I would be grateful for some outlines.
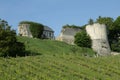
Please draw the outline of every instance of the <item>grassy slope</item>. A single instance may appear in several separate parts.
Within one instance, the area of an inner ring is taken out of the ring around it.
[[[69,45],[66,43],[58,41],[52,40],[45,40],[35,39],[24,37],[18,37],[18,40],[25,43],[26,47],[26,49],[34,53],[43,54],[47,54],[54,55],[52,54],[56,55],[67,54],[73,54],[84,55],[85,54],[92,55],[95,53],[90,49],[84,48],[86,49],[82,48],[81,48],[77,46],[73,46]]]
[[[59,42],[55,41],[48,41],[50,40],[45,41],[41,42],[43,41],[37,39],[19,38],[19,40],[24,41],[24,39],[26,43],[28,48],[26,49],[31,50],[40,53],[43,55],[33,56],[24,57],[12,58],[7,59],[5,58],[0,58],[0,80],[119,80],[120,78],[120,56],[112,56],[95,58],[91,57],[87,57],[79,56],[80,53],[74,54],[72,54],[69,50],[70,46],[64,43]],[[61,50],[56,50],[54,51],[52,50],[53,46],[55,46],[54,48],[58,49],[58,48]],[[66,54],[66,52],[70,52],[70,54]],[[34,43],[34,41],[36,42],[40,42],[38,43]],[[61,49],[63,48],[67,48],[65,50],[63,49]],[[48,44],[50,47],[47,47],[47,46]],[[61,55],[62,52],[65,53]],[[60,48],[60,44],[62,47]],[[44,45],[45,47],[43,48],[42,48]],[[44,43],[45,44],[47,45],[45,46]],[[50,44],[55,44],[53,45]],[[35,45],[33,46],[30,45]],[[46,51],[43,50],[48,50]],[[55,47],[57,46],[57,48]],[[29,41],[26,41],[27,40]],[[39,46],[39,49],[38,47]]]

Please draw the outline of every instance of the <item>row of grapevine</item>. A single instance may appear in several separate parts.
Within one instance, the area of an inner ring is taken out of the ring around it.
[[[81,57],[77,55],[72,55],[73,54],[69,55],[49,55],[31,56],[26,57],[10,58],[0,58],[0,80],[119,80],[120,78],[120,56],[99,57],[97,58],[85,57]]]

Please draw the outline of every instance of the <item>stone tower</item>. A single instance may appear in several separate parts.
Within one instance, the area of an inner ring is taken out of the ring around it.
[[[89,34],[92,40],[92,46],[93,50],[97,52],[98,55],[103,56],[111,54],[110,46],[109,46],[107,34],[107,30],[105,25],[103,24],[96,23],[92,25],[87,25],[86,28],[87,33]]]

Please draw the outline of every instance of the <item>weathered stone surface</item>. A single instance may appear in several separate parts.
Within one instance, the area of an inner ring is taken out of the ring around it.
[[[74,38],[75,34],[81,30],[82,29],[76,28],[63,28],[61,31],[60,35],[58,36],[57,40],[66,42],[66,43],[70,44],[74,44]]]
[[[33,37],[30,31],[29,26],[31,25],[27,24],[20,24],[18,27],[18,31],[21,36]]]
[[[29,37],[33,37],[29,28],[30,26],[30,24],[20,24],[18,27],[18,31],[19,35]],[[46,26],[44,26],[43,34],[42,35],[47,39],[54,39],[54,32],[50,27]]]
[[[92,46],[93,50],[97,52],[98,55],[102,56],[109,55],[111,52],[110,47],[108,41],[107,33],[106,26],[103,24],[96,23],[92,25],[87,25],[86,28],[87,33],[89,34],[92,40]]]

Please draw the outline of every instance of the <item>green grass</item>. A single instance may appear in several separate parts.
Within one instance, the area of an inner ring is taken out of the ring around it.
[[[89,50],[91,54],[93,54],[92,50],[84,48],[83,50],[82,48],[75,46],[71,46],[65,43],[57,41],[44,40],[25,38],[27,37],[19,37],[18,39],[22,42],[24,42],[26,46],[27,50],[29,50],[35,53],[42,54],[40,55],[35,56],[31,56],[12,58],[4,58],[0,57],[0,80],[119,80],[120,78],[120,55],[114,56],[100,57],[94,58],[96,57],[90,57],[80,56],[82,55],[89,52]],[[77,50],[78,51],[74,52],[74,47],[76,51]],[[71,51],[71,47],[73,48]]]
[[[31,51],[31,52],[43,55],[47,54],[48,56],[48,54],[53,55],[69,54],[86,55],[93,56],[95,54],[91,49],[87,48],[81,48],[77,46],[74,45],[74,46],[68,44],[63,42],[52,40],[43,40],[30,38],[24,37],[18,37],[18,40],[25,43],[26,47],[26,50]]]

